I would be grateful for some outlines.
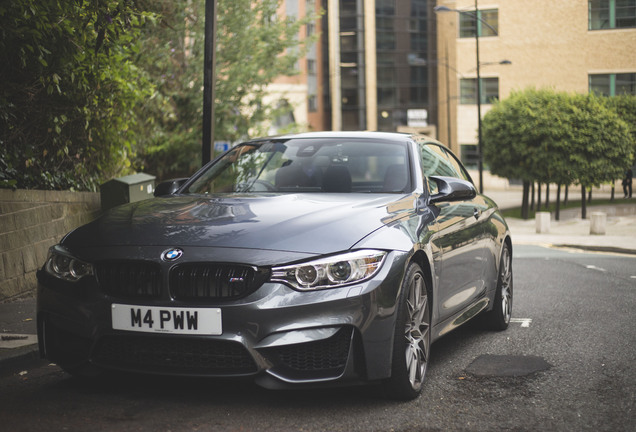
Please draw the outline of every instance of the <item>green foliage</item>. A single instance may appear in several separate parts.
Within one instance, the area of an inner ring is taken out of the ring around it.
[[[619,96],[610,97],[602,99],[610,109],[614,110],[618,115],[627,125],[630,129],[634,144],[636,146],[636,95],[621,95]],[[636,147],[634,152],[636,155]]]
[[[53,0],[12,0],[0,6],[0,141],[0,187],[94,190],[103,180],[117,175],[126,169],[136,138],[129,132],[135,125],[136,107],[151,94],[151,85],[132,60],[138,51],[139,29],[151,15],[139,11],[132,0],[105,0],[97,2],[88,0],[63,1]]]
[[[145,28],[139,63],[152,77],[157,89],[145,108],[143,133],[139,143],[139,156],[134,165],[141,170],[151,172],[160,179],[188,176],[201,165],[204,33],[204,0],[176,1],[153,3],[153,11],[161,17],[158,26]],[[313,40],[300,42],[297,38],[300,28],[318,17],[308,16],[301,19],[282,18],[276,14],[281,1],[218,0],[217,15],[214,139],[217,141],[235,142],[248,137],[266,134],[263,122],[276,116],[277,108],[265,102],[266,88],[276,77],[297,74],[296,64]]]
[[[564,128],[567,132],[566,138],[570,151],[566,163],[573,173],[577,183],[587,187],[596,186],[620,178],[627,167],[631,166],[634,154],[634,145],[629,126],[624,122],[614,110],[608,109],[602,97],[592,94],[587,95],[572,95],[566,116],[568,121]]]
[[[161,178],[188,175],[200,166],[202,126],[202,98],[205,0],[167,0],[159,2],[147,0],[11,0],[0,5],[0,152],[0,187],[95,190],[101,182],[136,169],[149,171]],[[277,109],[264,102],[266,86],[277,76],[295,74],[295,64],[308,47],[297,40],[299,29],[316,16],[293,20],[276,16],[280,1],[218,0],[215,138],[231,142],[253,135],[262,135],[263,120],[276,115]]]
[[[595,186],[618,178],[633,159],[634,140],[629,127],[614,110],[607,108],[607,101],[594,95],[581,95],[555,92],[547,89],[529,89],[514,93],[497,104],[483,118],[483,135],[484,157],[494,174],[510,178],[518,178],[528,182],[567,184],[577,183],[587,186]]]

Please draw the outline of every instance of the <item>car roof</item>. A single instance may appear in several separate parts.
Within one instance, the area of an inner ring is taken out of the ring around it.
[[[403,142],[408,139],[419,141],[425,140],[426,141],[436,142],[436,140],[424,135],[409,133],[387,132],[363,131],[324,131],[320,132],[310,132],[290,134],[276,136],[256,138],[247,142],[280,140],[299,139],[313,139],[336,138],[356,138],[379,139],[383,139],[389,141],[398,141]]]

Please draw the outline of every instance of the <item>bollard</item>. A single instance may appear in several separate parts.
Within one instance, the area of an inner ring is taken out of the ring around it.
[[[606,213],[602,212],[593,212],[591,215],[590,230],[590,234],[595,235],[605,235],[606,231]]]
[[[537,212],[535,216],[536,233],[540,234],[549,233],[550,229],[550,212]]]

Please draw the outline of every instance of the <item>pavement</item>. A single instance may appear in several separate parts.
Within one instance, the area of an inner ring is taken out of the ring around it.
[[[581,219],[580,209],[570,209],[561,211],[560,220],[556,221],[553,214],[550,223],[550,228],[547,233],[537,234],[535,219],[527,220],[507,218],[514,245],[540,245],[550,247],[565,248],[610,253],[628,254],[636,256],[636,197],[631,200],[617,200],[616,205],[602,206],[594,206],[594,200],[610,197],[610,190],[601,189],[594,191],[592,204],[587,208],[588,218],[595,212],[602,212],[606,214],[606,231],[604,235],[590,234],[590,219]],[[36,299],[33,295],[0,304],[0,372],[8,368],[17,371],[30,360],[39,359],[36,332]],[[505,188],[486,190],[485,194],[495,200],[501,209],[521,207],[521,187],[510,186]],[[570,196],[576,195],[573,199],[578,199],[578,191],[572,191]],[[622,195],[618,189],[615,196],[619,199]]]

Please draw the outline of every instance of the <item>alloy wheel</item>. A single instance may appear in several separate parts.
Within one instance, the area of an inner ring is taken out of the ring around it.
[[[409,380],[412,388],[418,390],[422,385],[427,367],[429,354],[430,342],[430,312],[425,284],[422,276],[420,272],[416,273],[411,281],[409,296],[407,300],[407,304],[408,316],[405,328],[406,348],[406,363]]]

